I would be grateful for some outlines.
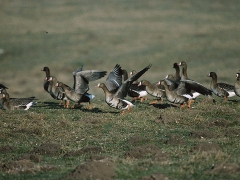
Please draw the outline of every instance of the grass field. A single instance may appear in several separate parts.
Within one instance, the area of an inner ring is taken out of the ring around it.
[[[151,63],[154,65],[141,78],[154,82],[164,78],[168,73],[175,73],[171,65],[175,62],[186,61],[188,65],[188,76],[209,88],[210,79],[206,75],[211,71],[218,73],[219,81],[235,84],[235,75],[239,70],[240,28],[240,2],[236,0],[225,1],[221,0],[206,1],[188,0],[181,1],[173,0],[154,0],[150,1],[136,0],[131,1],[107,0],[85,0],[81,1],[71,0],[34,1],[30,0],[14,1],[1,0],[0,5],[0,61],[1,83],[7,86],[10,96],[15,97],[36,96],[39,103],[28,111],[18,111],[8,112],[1,109],[0,134],[0,179],[56,179],[77,178],[84,179],[91,178],[118,179],[240,179],[239,137],[240,133],[239,127],[240,107],[238,96],[227,102],[222,102],[221,98],[216,98],[217,103],[213,104],[208,98],[202,97],[195,102],[191,110],[182,110],[166,102],[150,107],[149,100],[142,103],[137,102],[133,112],[121,116],[118,111],[107,106],[104,100],[103,91],[93,87],[99,82],[104,82],[105,78],[95,82],[91,82],[89,92],[97,96],[92,102],[94,106],[93,111],[88,111],[85,105],[80,109],[64,109],[44,91],[42,83],[45,75],[41,70],[44,66],[48,66],[53,74],[61,81],[71,86],[73,83],[72,72],[83,65],[84,69],[96,69],[109,71],[118,63],[126,70],[139,70]]]

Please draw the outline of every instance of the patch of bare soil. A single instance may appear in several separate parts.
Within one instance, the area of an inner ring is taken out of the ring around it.
[[[75,156],[80,156],[84,154],[98,154],[102,152],[102,148],[101,147],[93,146],[88,146],[86,147],[85,147],[79,150],[73,151],[71,151],[65,154],[64,157]]]
[[[205,143],[201,143],[199,144],[194,146],[190,151],[191,152],[200,152],[207,151],[205,152],[216,151],[221,151],[221,149],[218,144],[211,142],[203,142]]]
[[[216,134],[211,131],[206,129],[207,130],[198,130],[190,132],[190,136],[194,138],[200,138],[198,139],[207,138],[212,138],[216,137]]]
[[[127,143],[129,143],[131,145],[135,146],[136,145],[148,143],[150,140],[151,139],[147,138],[141,136],[135,135],[137,136],[133,136],[128,139]]]
[[[184,118],[184,112],[171,112],[167,111],[160,114],[160,116],[154,121],[157,123],[167,124],[172,122],[176,122],[176,123],[180,121]]]
[[[237,136],[237,137],[240,136],[240,130],[236,129],[227,129],[225,133],[225,135],[226,137]]]
[[[14,151],[14,147],[8,146],[9,145],[5,146],[1,146],[0,149],[0,153],[5,154],[6,153],[10,153]]]
[[[138,180],[168,180],[168,177],[164,176],[166,175],[155,173],[157,174],[154,174],[147,176],[142,177]]]
[[[34,173],[35,170],[34,163],[29,160],[22,160],[18,161],[11,161],[1,165],[1,170],[2,172],[14,174],[27,172],[32,173]]]
[[[41,135],[42,135],[42,133],[41,129],[37,128],[31,128],[33,129],[27,128],[29,129],[25,128],[20,128],[22,129],[16,129],[11,132],[16,133],[30,134]]]
[[[126,152],[125,151],[124,157],[127,158],[134,158],[141,159],[139,158],[149,157],[154,160],[159,161],[166,161],[168,159],[168,155],[163,152],[156,146],[152,144],[148,144],[148,145],[139,146],[131,148],[131,149]]]
[[[208,127],[214,127],[212,126],[223,127],[228,127],[230,123],[230,122],[224,119],[216,119],[212,121],[208,124]]]
[[[90,117],[85,117],[79,121],[81,121],[87,123],[93,124],[97,124],[102,122],[103,120],[103,118],[95,116],[94,117],[92,116],[88,116]]]
[[[35,154],[23,154],[19,156],[13,159],[17,161],[24,160],[29,160],[33,162],[38,163],[42,161],[43,157],[39,155]]]
[[[113,163],[106,160],[107,161],[95,161],[87,162],[86,164],[82,164],[78,166],[70,173],[63,178],[66,179],[80,179],[84,180],[89,179],[110,180],[113,179],[116,174],[114,170],[114,168],[115,168]]]
[[[38,147],[35,148],[28,153],[33,154],[48,155],[52,156],[57,155],[61,153],[61,146],[57,144],[51,143],[44,143]]]
[[[41,165],[36,165],[32,162],[29,160],[27,160],[23,159],[25,160],[14,161],[6,162],[8,163],[1,164],[0,169],[1,172],[9,173],[13,174],[24,173],[30,173],[34,174],[35,172],[42,171],[47,171],[57,169],[57,167],[49,165],[39,166]]]
[[[222,163],[224,164],[219,164],[214,166],[211,170],[210,172],[213,173],[217,173],[215,174],[222,173],[240,173],[240,168],[238,164],[234,163]]]
[[[172,134],[170,134],[166,136],[168,139],[165,143],[167,144],[174,145],[180,145],[185,143],[185,140],[180,137],[180,135]]]

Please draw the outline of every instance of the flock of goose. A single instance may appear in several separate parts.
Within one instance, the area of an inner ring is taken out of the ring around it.
[[[149,103],[153,104],[165,98],[170,102],[175,104],[179,104],[179,108],[183,108],[186,104],[189,109],[192,102],[199,95],[205,95],[213,98],[212,94],[221,97],[225,100],[229,97],[236,95],[240,96],[240,73],[236,73],[236,81],[234,85],[232,85],[225,83],[217,83],[217,74],[214,72],[210,72],[208,76],[212,78],[211,84],[209,89],[197,82],[188,78],[187,71],[187,63],[183,60],[182,62],[172,64],[175,71],[174,75],[169,74],[163,79],[156,83],[152,83],[146,80],[141,80],[139,83],[138,79],[147,71],[151,68],[151,64],[139,71],[131,71],[129,77],[126,70],[122,69],[120,65],[116,64],[114,68],[109,73],[105,83],[98,83],[96,87],[103,89],[105,96],[105,101],[110,107],[120,109],[122,114],[126,110],[131,111],[131,107],[134,106],[133,102],[138,99],[142,102],[148,94],[156,98],[157,100]],[[99,70],[83,70],[82,67],[73,72],[73,76],[74,82],[72,87],[58,81],[56,77],[50,75],[50,70],[47,66],[42,69],[46,74],[43,85],[45,91],[49,93],[54,99],[60,100],[60,105],[64,103],[64,108],[69,108],[70,101],[77,103],[72,108],[77,107],[80,103],[85,102],[89,103],[88,109],[93,109],[90,102],[94,97],[94,95],[88,93],[89,87],[89,82],[98,80],[105,76],[108,72]],[[7,92],[8,87],[0,83],[1,105],[5,110],[27,110],[36,103],[35,97],[21,98],[11,98]],[[132,102],[125,100],[126,96],[132,97]],[[182,71],[180,75],[180,67],[182,67]]]

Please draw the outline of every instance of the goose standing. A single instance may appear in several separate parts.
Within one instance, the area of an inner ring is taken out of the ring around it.
[[[40,71],[44,71],[46,73],[46,77],[44,79],[43,86],[45,91],[49,93],[53,99],[60,100],[59,105],[62,105],[63,99],[64,101],[64,108],[68,108],[69,104],[69,101],[65,95],[63,89],[60,87],[56,87],[55,85],[57,82],[57,78],[55,76],[51,76],[50,74],[50,70],[49,67],[45,67]]]
[[[163,98],[167,97],[166,96],[166,93],[162,86],[155,85],[157,84],[155,83],[153,84],[151,83],[147,80],[141,80],[138,85],[141,86],[145,86],[146,88],[147,93],[152,96],[157,98],[158,99],[149,103],[150,104],[154,104],[161,100],[162,102]]]
[[[234,91],[237,96],[240,96],[240,73],[236,73],[236,81],[234,85]]]
[[[236,95],[234,91],[234,86],[226,83],[218,83],[217,80],[217,74],[215,72],[211,72],[206,76],[211,77],[212,77],[212,82],[211,80],[210,88],[215,95],[219,97],[221,97],[226,101],[228,97],[231,97]]]

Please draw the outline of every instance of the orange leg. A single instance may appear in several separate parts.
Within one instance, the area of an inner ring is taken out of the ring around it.
[[[90,101],[89,103],[88,110],[92,110],[92,104],[91,106]]]
[[[159,101],[157,100],[151,102],[148,104],[152,104],[150,105],[157,103]]]
[[[124,114],[124,110],[122,110],[121,113],[122,116]]]
[[[185,107],[185,104],[179,104],[181,105],[178,107],[183,108]]]
[[[137,97],[133,97],[132,100],[132,102],[135,102],[137,99]]]
[[[65,101],[64,106],[64,108],[68,108],[69,106],[69,101]]]
[[[191,103],[195,101],[194,100],[190,100],[187,102],[187,106],[189,110],[190,109]]]
[[[132,111],[129,104],[128,103],[128,108],[127,108],[129,112],[133,112]]]
[[[74,104],[71,108],[73,108],[73,109],[78,107],[78,104]]]
[[[59,105],[62,105],[62,100],[60,100]]]

